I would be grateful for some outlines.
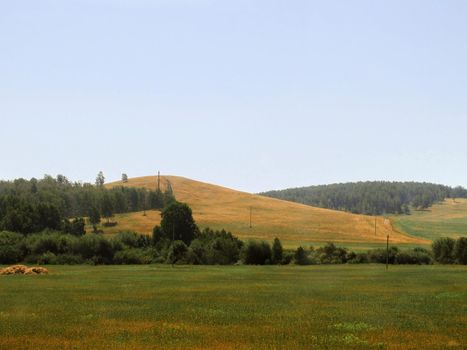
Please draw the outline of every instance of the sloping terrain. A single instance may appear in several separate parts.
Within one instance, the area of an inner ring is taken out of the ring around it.
[[[375,217],[351,214],[344,212],[312,207],[300,204],[251,194],[193,180],[176,176],[161,176],[161,189],[165,189],[169,182],[177,200],[188,203],[193,210],[194,218],[200,227],[210,227],[214,229],[226,229],[243,239],[253,238],[271,240],[275,237],[279,237],[287,246],[325,242],[352,243],[383,243],[389,233],[391,243],[428,244],[427,240],[421,238],[411,237],[393,229],[390,220],[382,217],[376,219],[377,228],[375,233]],[[117,226],[104,230],[109,234],[123,230],[131,230],[149,234],[154,226],[160,222],[160,213],[156,211],[147,211],[145,217],[142,212],[124,214],[116,217]],[[125,186],[144,187],[150,189],[155,189],[157,185],[157,176],[149,176],[130,179],[127,183],[117,182],[111,183],[106,186]],[[250,211],[252,226],[250,229]]]
[[[393,223],[396,228],[411,235],[432,240],[441,237],[450,237],[455,238],[467,236],[467,199],[461,198],[455,199],[446,199],[444,202],[437,204],[426,210],[420,211],[412,211],[412,214],[408,216],[396,216],[392,218]]]

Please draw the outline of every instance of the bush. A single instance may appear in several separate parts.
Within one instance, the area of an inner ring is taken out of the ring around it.
[[[270,245],[266,242],[262,241],[249,241],[243,247],[240,254],[241,255],[241,259],[245,264],[256,265],[263,265],[271,263],[271,249]]]
[[[396,264],[432,264],[432,259],[429,252],[422,248],[416,248],[411,250],[404,250],[399,252],[396,256]]]
[[[73,253],[82,256],[86,260],[91,260],[95,264],[108,264],[112,262],[114,253],[113,250],[112,245],[109,240],[99,235],[92,234],[90,235],[86,235],[79,239],[76,245],[74,246]]]
[[[433,256],[436,262],[443,264],[451,264],[455,262],[456,258],[454,252],[455,240],[451,238],[446,237],[444,238],[440,238],[434,241],[432,245]]]
[[[23,235],[19,233],[8,232],[4,231],[5,232],[0,232],[0,264],[10,264],[19,262],[23,260],[26,253],[26,249]]]
[[[175,263],[182,264],[187,263],[187,256],[188,248],[184,242],[180,240],[175,240],[169,249],[167,260],[168,263],[175,264]]]
[[[307,253],[304,248],[300,246],[300,247],[297,248],[295,252],[294,257],[295,264],[300,265],[308,265],[311,263]]]
[[[467,237],[460,237],[456,242],[454,248],[454,253],[457,263],[465,265],[467,264]]]
[[[152,260],[152,256],[142,249],[131,248],[120,251],[116,252],[114,256],[114,264],[149,264]]]

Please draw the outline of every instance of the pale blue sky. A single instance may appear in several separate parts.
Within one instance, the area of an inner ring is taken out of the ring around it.
[[[154,174],[158,170],[252,192],[305,185],[363,180],[415,180],[467,186],[467,1],[392,0],[382,1],[293,1],[136,0],[14,1],[0,0],[0,141],[1,157],[0,178],[33,177],[62,173],[74,180],[93,181],[97,172],[103,170],[108,180],[118,179],[123,171],[130,176]]]

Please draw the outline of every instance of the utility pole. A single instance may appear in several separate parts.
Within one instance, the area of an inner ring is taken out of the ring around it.
[[[386,270],[388,270],[389,256],[389,235],[387,235],[387,244],[386,259]]]
[[[250,212],[249,225],[250,230],[252,227],[252,208],[250,205]]]
[[[158,188],[157,186],[159,192],[160,190],[160,171],[158,171],[158,181],[157,179],[158,183]]]
[[[374,225],[375,237],[377,234],[377,218],[375,215],[375,221]]]

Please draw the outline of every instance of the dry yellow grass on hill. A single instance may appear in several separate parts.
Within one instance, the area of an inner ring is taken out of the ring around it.
[[[177,200],[189,204],[193,211],[194,217],[199,227],[210,227],[214,229],[226,229],[243,239],[253,238],[270,240],[277,236],[289,246],[309,243],[324,242],[349,243],[383,243],[389,233],[391,243],[426,244],[431,243],[423,238],[412,237],[395,230],[389,220],[382,217],[377,217],[377,234],[374,228],[375,218],[373,217],[319,208],[238,191],[177,176],[161,176],[161,187],[165,188],[167,183],[170,182]],[[118,226],[107,230],[106,233],[112,233],[123,230],[132,230],[143,233],[151,233],[153,227],[160,222],[160,213],[156,211],[148,211],[145,217],[141,212],[125,214],[117,216]],[[157,185],[157,176],[149,176],[130,179],[127,183],[115,182],[107,185],[108,187],[121,186],[143,187],[150,189],[155,189]],[[250,207],[252,215],[252,229],[249,225],[250,215]]]

